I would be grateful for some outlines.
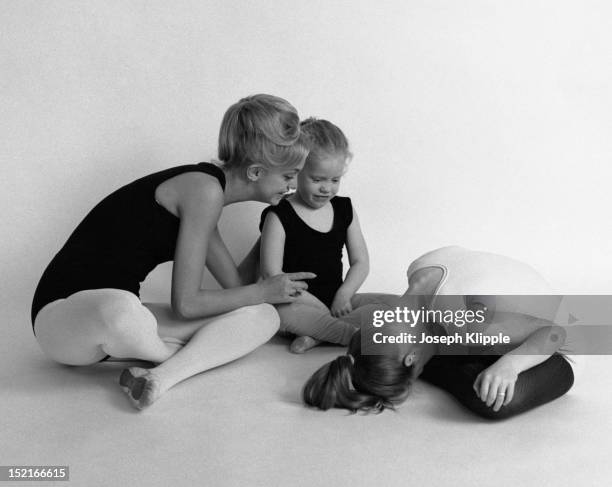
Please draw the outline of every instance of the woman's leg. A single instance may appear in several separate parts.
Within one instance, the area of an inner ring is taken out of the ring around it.
[[[529,410],[558,398],[567,392],[573,384],[574,378],[572,367],[564,357],[558,354],[554,354],[544,362],[519,374],[515,387],[514,397],[511,402],[496,412],[478,397],[472,387],[479,373],[498,360],[500,356],[434,356],[425,366],[421,378],[449,392],[462,404],[476,414],[487,419],[504,419]]]
[[[278,330],[279,318],[275,308],[268,304],[244,307],[211,319],[186,322],[175,318],[171,312],[157,307],[151,307],[158,320],[160,334],[167,335],[180,340],[188,340],[185,346],[167,360],[156,367],[148,370],[134,367],[123,371],[120,382],[133,404],[140,409],[148,406],[174,385],[192,376],[242,357],[269,340]]]
[[[175,353],[177,347],[165,343],[158,335],[156,319],[150,311],[142,304],[137,296],[127,291],[116,289],[96,289],[80,291],[66,298],[49,303],[37,315],[34,328],[37,340],[45,354],[57,362],[69,365],[88,365],[98,362],[108,356],[139,359],[155,362],[162,362]]]

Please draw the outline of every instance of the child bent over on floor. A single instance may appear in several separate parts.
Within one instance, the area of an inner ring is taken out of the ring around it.
[[[357,216],[352,206],[350,198],[337,196],[341,179],[352,155],[346,137],[338,127],[328,121],[309,118],[301,123],[301,130],[306,135],[310,151],[303,169],[298,175],[297,191],[276,205],[268,207],[262,214],[260,228],[262,232],[261,245],[261,271],[264,278],[285,272],[306,271],[314,273],[317,277],[308,281],[308,291],[301,291],[298,300],[290,304],[277,306],[281,321],[281,330],[297,335],[291,346],[291,352],[302,353],[324,341],[346,345],[357,328],[356,324],[346,320],[353,310],[356,301],[350,302],[368,274],[369,262],[367,249]],[[346,244],[350,267],[343,282],[342,250]]]

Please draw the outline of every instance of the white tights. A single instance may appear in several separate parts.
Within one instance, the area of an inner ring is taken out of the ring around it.
[[[37,315],[34,326],[36,337],[44,353],[55,361],[69,365],[89,365],[100,361],[108,355],[117,358],[129,358],[161,363],[172,357],[172,362],[167,368],[174,371],[174,376],[188,376],[228,362],[248,353],[271,338],[278,329],[279,319],[273,307],[267,304],[244,307],[212,318],[193,320],[181,320],[175,316],[168,305],[143,305],[137,296],[127,291],[115,289],[97,289],[77,292],[65,299],[57,300],[45,306]],[[176,368],[186,371],[181,373],[176,372]],[[177,343],[186,345],[180,349]]]

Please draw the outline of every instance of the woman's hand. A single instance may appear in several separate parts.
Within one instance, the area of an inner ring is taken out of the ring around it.
[[[265,279],[258,284],[262,289],[264,302],[274,304],[286,303],[295,301],[302,291],[307,289],[308,285],[301,280],[316,278],[315,274],[307,272],[279,274]]]
[[[351,303],[351,296],[346,294],[339,290],[336,294],[332,303],[330,310],[331,315],[335,317],[340,317],[345,315],[349,313],[353,310]]]
[[[473,387],[478,397],[489,406],[493,406],[493,410],[497,412],[503,406],[507,405],[512,401],[514,394],[515,384],[518,377],[518,373],[512,362],[511,357],[503,356],[496,362],[480,373],[475,380]]]

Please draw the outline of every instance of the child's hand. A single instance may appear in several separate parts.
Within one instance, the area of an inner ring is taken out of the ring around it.
[[[335,296],[330,309],[332,316],[336,317],[340,317],[345,315],[349,313],[353,310],[351,303],[351,296],[348,296],[340,291],[338,291]]]

